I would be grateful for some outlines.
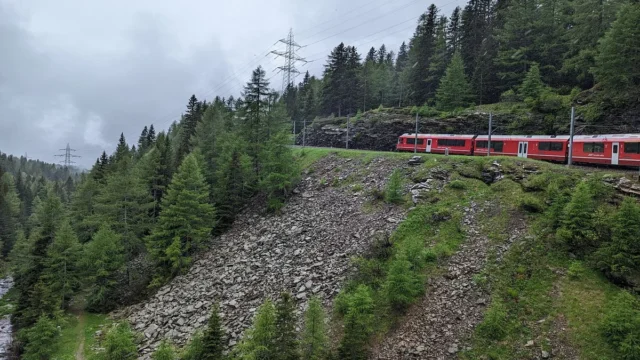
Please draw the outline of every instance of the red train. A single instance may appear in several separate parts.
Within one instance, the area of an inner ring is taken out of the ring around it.
[[[640,134],[615,134],[613,135],[586,135],[574,136],[572,159],[572,163],[601,164],[636,167],[640,166]],[[515,135],[491,135],[491,155],[513,156],[566,163],[569,155],[569,136]],[[418,152],[479,156],[486,156],[488,151],[488,135],[416,134],[404,134],[399,137],[396,147],[397,151],[413,151],[416,147]]]

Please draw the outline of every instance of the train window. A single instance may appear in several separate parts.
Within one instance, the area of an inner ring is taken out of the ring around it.
[[[539,145],[539,150],[544,151],[562,151],[563,149],[563,144],[560,142],[540,142]]]
[[[632,143],[633,142],[626,142],[628,143],[624,143],[624,152],[630,154],[640,154],[640,142],[636,142]]]
[[[491,144],[491,149],[498,152],[502,152],[504,143],[501,141],[492,141]],[[477,141],[476,143],[476,147],[480,149],[486,149],[488,146],[488,141]]]
[[[438,139],[437,141],[437,145],[440,146],[446,146],[461,147],[465,146],[466,142],[466,140],[448,139]]]
[[[412,137],[410,138],[406,138],[407,140],[407,144],[415,145],[414,144],[416,143],[415,141],[416,139]],[[417,139],[417,142],[418,145],[423,145],[424,143],[424,139],[419,139],[421,138]]]
[[[398,138],[398,144],[402,144],[403,140],[403,138]]]
[[[584,152],[593,153],[604,153],[604,143],[600,142],[593,142],[591,143],[584,143],[583,146],[583,150]]]

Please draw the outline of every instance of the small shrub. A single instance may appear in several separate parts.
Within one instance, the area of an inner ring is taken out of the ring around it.
[[[531,195],[526,194],[521,197],[519,206],[523,210],[534,213],[540,213],[544,211],[544,204],[538,197]]]
[[[463,181],[459,180],[453,180],[455,181],[451,181],[447,186],[452,189],[461,190],[465,190],[467,187],[465,183]]]
[[[581,279],[584,275],[586,270],[584,266],[581,261],[572,261],[568,269],[567,273],[570,279],[576,280]]]
[[[422,293],[423,288],[421,276],[412,268],[412,263],[404,257],[400,257],[393,260],[390,266],[384,287],[387,300],[393,309],[400,311],[404,310],[418,295]]]
[[[399,170],[395,170],[392,174],[386,186],[385,193],[385,202],[390,203],[398,204],[402,202],[403,198],[401,193],[402,189],[402,176]]]
[[[177,355],[174,347],[165,340],[163,340],[160,345],[156,350],[151,356],[152,360],[177,360]]]
[[[351,189],[352,189],[352,191],[357,193],[358,192],[362,191],[363,189],[363,185],[361,184],[354,184]]]
[[[325,186],[329,183],[328,182],[326,178],[324,177],[323,176],[320,180],[320,185]]]
[[[114,325],[107,333],[102,347],[105,351],[98,353],[97,358],[101,360],[133,360],[137,358],[138,351],[136,346],[134,334],[128,324],[124,323],[120,323]]]
[[[607,303],[609,304],[601,326],[601,330],[608,343],[619,353],[621,359],[630,360],[640,360],[640,301],[633,295],[624,291]]]
[[[504,304],[500,301],[494,300],[489,308],[486,312],[483,320],[477,327],[477,331],[480,336],[486,339],[498,341],[504,339],[507,334],[508,316],[507,310]]]
[[[375,189],[372,189],[370,194],[375,201],[383,201],[385,198],[385,191],[382,190],[377,188],[373,188]]]
[[[512,102],[516,102],[520,101],[520,97],[516,94],[514,90],[510,89],[502,93],[500,97],[500,101],[503,102],[507,103]]]

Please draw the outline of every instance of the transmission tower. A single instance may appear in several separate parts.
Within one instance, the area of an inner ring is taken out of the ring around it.
[[[285,59],[284,65],[277,68],[283,73],[282,93],[284,93],[286,86],[295,82],[295,78],[300,72],[295,65],[298,62],[307,63],[307,60],[298,56],[295,51],[302,47],[294,41],[294,36],[291,28],[286,39],[281,39],[278,41],[286,45],[286,51],[279,51],[275,50],[270,52]]]
[[[65,149],[59,149],[60,151],[64,151],[64,154],[53,155],[59,157],[64,157],[64,160],[60,161],[60,163],[63,163],[65,167],[69,167],[73,164],[76,162],[72,161],[72,158],[79,158],[82,156],[74,155],[71,153],[76,151],[76,149],[72,149],[68,143]]]

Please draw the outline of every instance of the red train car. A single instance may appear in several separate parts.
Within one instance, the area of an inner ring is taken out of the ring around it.
[[[516,135],[510,136],[496,135],[491,138],[491,155],[513,156],[543,160],[561,162],[566,161],[568,146],[568,136],[551,136],[529,135]],[[487,155],[488,140],[488,136],[478,136],[475,141],[475,154],[480,156]]]
[[[404,134],[399,137],[396,149],[400,151],[413,151],[415,147],[418,152],[435,153],[444,154],[448,151],[449,154],[464,155],[472,155],[474,148],[474,141],[475,135],[462,135],[440,134],[409,134]]]
[[[572,161],[575,163],[583,163],[602,164],[626,166],[640,166],[640,134],[615,134],[611,135],[602,135],[574,136],[574,148],[572,154]]]

